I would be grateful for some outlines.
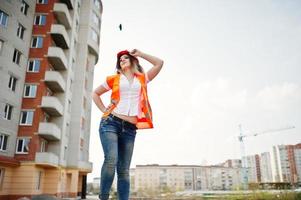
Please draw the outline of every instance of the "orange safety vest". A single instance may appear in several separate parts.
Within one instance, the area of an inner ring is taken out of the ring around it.
[[[139,129],[146,129],[153,128],[152,117],[152,112],[151,107],[148,100],[147,91],[147,87],[145,78],[145,74],[139,74],[135,73],[135,75],[138,79],[141,85],[141,93],[139,103],[139,110],[137,122],[136,127]],[[107,117],[113,110],[117,105],[120,99],[119,86],[120,74],[115,74],[117,75],[108,76],[106,79],[107,83],[110,88],[112,88],[111,98],[111,102],[107,109],[107,111],[103,114],[103,118]]]

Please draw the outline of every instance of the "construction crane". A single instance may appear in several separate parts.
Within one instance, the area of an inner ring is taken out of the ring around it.
[[[249,134],[243,134],[243,132],[241,124],[239,124],[239,129],[240,135],[239,133],[238,139],[240,143],[241,159],[242,163],[242,167],[243,185],[243,189],[245,189],[245,191],[248,187],[248,175],[247,168],[248,168],[246,160],[245,152],[245,148],[244,139],[248,137],[255,137],[260,135],[269,133],[278,132],[286,130],[295,128],[295,126],[289,126],[281,128],[275,129],[270,129],[260,132]]]

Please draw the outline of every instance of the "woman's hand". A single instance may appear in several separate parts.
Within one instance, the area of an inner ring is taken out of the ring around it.
[[[141,57],[142,53],[140,50],[136,49],[131,49],[133,50],[129,51],[130,55],[137,57]]]

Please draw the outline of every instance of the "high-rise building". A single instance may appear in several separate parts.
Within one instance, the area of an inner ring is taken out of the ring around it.
[[[0,78],[1,82],[0,87],[0,157],[2,161],[10,165],[18,165],[19,162],[13,159],[15,154],[15,145],[18,131],[20,112],[21,114],[21,108],[26,71],[32,33],[33,21],[35,9],[35,0],[27,1],[13,1],[3,0],[0,5]],[[1,169],[1,174],[3,178],[4,169]]]
[[[276,182],[286,182],[295,183],[300,182],[300,172],[299,174],[301,161],[300,155],[301,145],[299,142],[299,144],[293,145],[277,145],[272,147],[271,154],[271,162],[273,181]]]
[[[1,78],[4,84],[0,84],[1,117],[0,122],[0,199],[12,199],[40,194],[51,194],[61,197],[75,197],[81,194],[86,181],[86,176],[92,169],[92,164],[89,160],[89,147],[91,104],[91,96],[94,67],[98,59],[102,4],[101,0],[23,0],[13,1],[3,0],[0,5],[0,62]]]
[[[272,177],[271,160],[270,154],[269,152],[265,152],[260,154],[260,164],[261,178],[261,182],[268,183],[266,182],[271,182],[273,181]]]
[[[250,155],[245,157],[244,159],[246,159],[246,165],[248,169],[248,182],[251,183],[256,183],[261,182],[260,162],[259,155],[255,154],[257,155]]]
[[[300,145],[299,143],[299,147],[294,149],[294,154],[296,166],[297,178],[296,182],[297,181],[300,185],[301,183],[301,150]]]

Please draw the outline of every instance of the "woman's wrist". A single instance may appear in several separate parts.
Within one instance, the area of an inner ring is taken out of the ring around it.
[[[145,53],[140,51],[140,55],[139,53],[138,57],[144,58],[146,54]]]
[[[106,107],[104,107],[100,110],[104,113],[108,110]]]

